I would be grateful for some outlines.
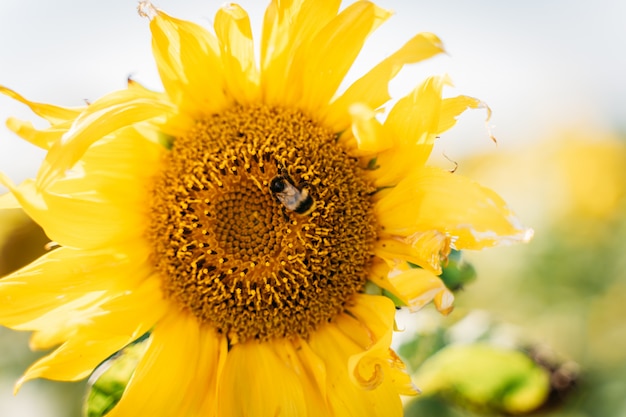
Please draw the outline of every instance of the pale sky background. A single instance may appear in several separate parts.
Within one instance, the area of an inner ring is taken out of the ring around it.
[[[377,4],[396,11],[396,15],[372,36],[350,77],[354,78],[399,47],[414,34],[421,31],[435,32],[443,41],[449,54],[405,70],[392,85],[392,95],[406,94],[427,75],[449,73],[457,87],[448,91],[448,95],[465,94],[477,97],[487,102],[494,112],[490,123],[502,149],[511,149],[537,140],[549,140],[550,135],[568,127],[602,131],[626,127],[626,0],[429,0],[380,0]],[[73,1],[69,0],[0,0],[0,83],[17,91],[31,100],[73,106],[94,100],[108,92],[124,88],[128,74],[149,87],[161,88],[151,55],[148,21],[138,17],[134,0]],[[464,115],[456,128],[444,135],[439,148],[453,159],[467,153],[495,149],[484,130],[484,111],[474,111]],[[0,170],[17,182],[34,175],[44,153],[18,139],[2,125],[0,129]],[[39,401],[29,400],[29,383],[18,397],[10,396],[10,389],[0,377],[0,415],[4,417],[35,415],[45,417],[55,415],[44,398],[35,396]],[[214,13],[222,0],[155,0],[156,5],[174,16],[211,26]],[[3,96],[0,100],[0,120],[11,116],[36,121],[26,107]],[[240,2],[250,13],[255,31],[259,33],[265,1],[249,0]]]

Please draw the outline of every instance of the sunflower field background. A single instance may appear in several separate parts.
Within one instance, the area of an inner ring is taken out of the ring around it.
[[[458,291],[455,312],[442,318],[430,306],[414,315],[401,314],[395,347],[408,364],[423,395],[406,403],[405,415],[446,417],[503,415],[618,417],[626,416],[626,257],[626,111],[626,59],[621,51],[626,50],[625,3],[618,0],[502,2],[495,0],[425,2],[388,0],[376,2],[397,14],[371,37],[357,66],[368,68],[388,54],[387,44],[399,45],[417,30],[435,32],[443,41],[449,54],[402,72],[392,84],[392,96],[430,74],[449,73],[459,91],[484,100],[494,112],[489,124],[499,143],[495,146],[485,130],[484,115],[474,111],[461,117],[458,127],[441,138],[433,153],[441,166],[454,168],[499,192],[535,235],[531,243],[453,256],[446,272],[447,284]],[[135,14],[133,1],[87,2],[25,2],[7,0],[0,3],[0,82],[35,100],[75,106],[125,86],[129,74],[156,90],[159,81],[150,54],[148,25]],[[16,397],[12,395],[13,384],[40,354],[28,351],[28,335],[0,328],[0,417],[80,417],[86,383],[27,382]],[[47,240],[39,228],[18,211],[9,211],[0,217],[0,277],[42,254]],[[0,129],[0,168],[17,182],[34,175],[43,155],[4,128]],[[213,13],[222,3],[214,0],[160,1],[155,4],[176,16],[210,27]],[[0,118],[31,119],[25,107],[0,96]],[[255,23],[261,19],[265,2],[241,1]]]

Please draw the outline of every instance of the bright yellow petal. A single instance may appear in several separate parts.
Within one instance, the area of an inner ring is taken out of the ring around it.
[[[439,38],[431,33],[420,33],[407,42],[404,46],[382,61],[354,83],[339,97],[329,106],[323,119],[329,125],[333,127],[335,131],[344,131],[347,124],[346,111],[354,103],[361,103],[373,109],[380,107],[391,99],[388,90],[388,84],[406,64],[415,63],[427,59],[444,51],[443,46]]]
[[[356,148],[352,151],[356,156],[373,155],[388,149],[394,144],[386,133],[384,126],[377,120],[375,111],[361,103],[357,103],[350,106],[349,111],[351,118],[351,136],[356,142]],[[343,141],[347,140],[345,132],[341,137]]]
[[[130,207],[134,211],[147,214],[149,210],[146,204],[148,197],[148,186],[156,174],[162,170],[163,155],[168,151],[156,142],[145,139],[144,132],[140,133],[134,129],[124,129],[124,130],[94,144],[81,159],[80,166],[72,170],[76,174],[55,182],[49,191],[56,194],[65,195],[76,194],[75,198],[82,198],[89,194],[96,194],[107,201],[116,202],[128,212]]]
[[[384,124],[386,133],[392,136],[395,146],[387,151],[380,154],[376,161],[379,168],[373,172],[376,185],[381,186],[387,186],[395,184],[416,166],[424,165],[430,154],[438,130],[442,100],[442,87],[449,82],[448,77],[430,77],[408,95],[399,100],[391,110]]]
[[[447,98],[442,101],[441,112],[437,134],[441,134],[451,128],[456,124],[458,116],[468,109],[484,108],[487,112],[486,122],[489,121],[491,114],[491,110],[486,104],[479,100],[468,96],[458,96],[453,98]]]
[[[31,122],[19,120],[12,117],[7,119],[6,124],[8,128],[25,140],[38,147],[44,149],[50,149],[53,144],[61,139],[64,134],[71,128],[71,122],[64,122],[47,129],[40,130],[35,128]]]
[[[452,237],[437,230],[428,230],[423,232],[416,232],[407,236],[386,236],[382,234],[376,244],[375,249],[375,253],[382,258],[390,260],[400,260],[414,263],[439,275],[442,271],[441,266],[442,262],[447,258],[451,250]],[[410,225],[407,225],[407,233],[411,232]]]
[[[363,417],[402,417],[402,406],[398,392],[390,381],[384,381],[374,389],[364,389],[361,385],[355,384],[349,373],[348,363],[351,357],[363,353],[364,347],[353,340],[354,335],[350,337],[335,324],[330,324],[320,328],[310,337],[309,344],[316,355],[324,361],[327,371],[328,399],[332,413],[329,415]],[[338,317],[338,320],[347,320],[353,324],[343,326],[349,331],[366,334],[367,330],[356,320],[345,315]]]
[[[110,134],[123,128],[155,118],[165,119],[173,110],[172,105],[151,98],[138,96],[135,90],[123,90],[108,95],[98,100],[92,104],[77,118],[72,127],[64,136],[62,141],[55,142],[43,163],[37,178],[37,189],[44,189],[51,183],[62,175],[75,164],[91,145]]]
[[[141,213],[133,210],[130,204],[119,205],[106,200],[103,196],[93,195],[82,199],[77,195],[64,195],[48,193],[38,193],[32,180],[27,180],[18,186],[14,186],[0,175],[0,181],[10,189],[26,213],[43,228],[47,236],[52,240],[62,245],[77,248],[92,248],[103,247],[115,243],[119,243],[140,237],[145,227],[145,218]],[[59,185],[67,184],[72,180],[67,180]]]
[[[417,268],[413,268],[400,271],[395,271],[386,278],[387,284],[380,277],[376,277],[374,281],[376,283],[380,282],[389,291],[397,297],[413,312],[418,311],[426,305],[439,297],[442,306],[446,308],[450,307],[453,300],[441,298],[440,294],[447,291],[445,285],[440,278],[432,272],[425,269]]]
[[[165,93],[161,92],[153,91],[147,88],[135,80],[129,77],[127,80],[127,88],[132,91],[134,91],[138,94],[143,97],[151,97],[156,100],[167,101],[168,97]]]
[[[321,416],[330,415],[329,405],[326,400],[328,389],[326,385],[326,371],[324,363],[315,354],[304,340],[289,340],[281,339],[272,342],[272,347],[274,351],[283,363],[296,374],[303,388],[307,410],[305,415],[312,416]]]
[[[85,154],[79,166],[68,172],[64,178],[56,181],[45,191],[37,192],[31,179],[16,187],[5,177],[0,174],[0,182],[8,186],[29,216],[42,226],[51,239],[65,246],[89,248],[141,237],[146,226],[148,183],[161,166],[161,157],[166,149],[155,143],[147,140],[134,129],[124,129],[92,146]]]
[[[150,273],[147,263],[148,252],[141,245],[122,248],[111,248],[90,251],[78,250],[63,247],[55,249],[26,266],[0,280],[0,324],[19,330],[48,330],[66,319],[72,322],[79,321],[79,317],[71,317],[74,311],[106,298],[116,297],[119,293],[133,288]]]
[[[159,288],[161,280],[154,278],[144,282],[144,284],[132,291],[127,291],[114,300],[103,304],[94,312],[89,321],[79,326],[74,335],[60,347],[31,366],[17,383],[16,388],[25,382],[37,378],[43,378],[66,381],[74,381],[87,377],[102,361],[151,329],[158,320],[166,313],[168,306],[163,299]]]
[[[366,325],[372,336],[372,343],[363,352],[350,356],[348,364],[350,375],[353,382],[365,388],[374,389],[384,382],[390,383],[403,395],[413,395],[417,393],[404,364],[397,355],[393,354],[390,348],[395,319],[395,307],[392,301],[386,297],[361,294],[356,297],[356,304],[347,310],[362,323]]]
[[[392,14],[368,1],[359,1],[349,6],[317,33],[309,45],[305,45],[297,50],[288,78],[290,82],[286,97],[286,101],[308,111],[313,114],[319,114],[320,110],[327,106],[356,58],[368,36],[376,29]]]
[[[111,417],[146,416],[161,417],[197,415],[197,409],[207,393],[196,386],[197,366],[206,367],[204,354],[215,354],[214,346],[207,346],[207,353],[201,341],[205,340],[201,334],[201,328],[195,317],[171,309],[155,327],[149,341],[149,347],[139,363],[120,401],[106,416]],[[214,378],[215,374],[207,373],[204,368],[206,378]]]
[[[226,78],[229,94],[233,96],[238,103],[250,103],[257,99],[259,94],[259,72],[256,66],[252,33],[249,17],[245,10],[238,5],[231,3],[221,7],[216,14],[214,26],[219,41],[225,73],[229,75]]]
[[[299,375],[285,363],[281,359],[274,349],[271,342],[266,343],[253,341],[234,345],[229,352],[219,385],[218,397],[220,401],[217,415],[222,416],[240,417],[255,416],[279,416],[292,417],[307,416],[306,400],[302,382]]]
[[[34,102],[29,101],[14,91],[5,87],[0,85],[0,93],[8,96],[28,106],[34,113],[50,122],[52,124],[56,124],[75,119],[85,108],[68,108]]]
[[[162,82],[172,102],[176,103],[183,111],[189,113],[192,118],[205,114],[211,114],[224,108],[230,102],[225,94],[225,74],[221,62],[218,42],[214,35],[200,26],[186,21],[173,18],[160,10],[150,23],[153,39],[153,52]]]
[[[292,88],[288,81],[287,77],[296,52],[301,46],[310,44],[315,34],[336,16],[341,2],[340,0],[272,0],[266,11],[264,21],[261,43],[261,86],[264,101],[270,104],[282,104],[288,90]]]
[[[501,198],[494,192],[462,176],[435,167],[421,167],[401,182],[378,201],[375,208],[380,222],[387,233],[405,237],[434,230],[450,237],[451,247],[455,249],[478,249],[503,243],[527,241],[533,232],[523,227]]]
[[[228,354],[228,343],[227,338],[217,334],[214,330],[205,326],[201,328],[199,345],[202,349],[196,368],[194,388],[203,394],[200,399],[199,410],[195,415],[199,417],[208,416],[217,416],[218,400],[218,384],[220,380]]]
[[[0,195],[0,209],[17,209],[21,208],[19,202],[11,192]],[[0,183],[2,183],[1,180]]]
[[[453,303],[455,298],[452,292],[446,289],[438,293],[435,297],[433,301],[435,306],[440,313],[447,315],[453,310]]]
[[[302,376],[306,379],[305,384],[305,389],[307,393],[307,403],[310,407],[312,402],[321,402],[317,407],[326,409],[328,405],[326,401],[328,390],[326,364],[315,354],[306,341],[296,341],[291,348],[295,349],[295,354],[291,354],[290,349],[276,350],[282,358],[297,358],[302,369]],[[328,414],[326,413],[317,412],[312,408],[309,414],[313,416]],[[315,391],[312,395],[310,391]]]

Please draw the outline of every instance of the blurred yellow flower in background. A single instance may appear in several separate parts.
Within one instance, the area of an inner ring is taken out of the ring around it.
[[[485,106],[467,95],[443,99],[447,76],[431,77],[389,108],[388,83],[404,65],[429,58],[443,51],[436,35],[420,33],[342,92],[338,89],[369,34],[390,17],[390,13],[365,0],[339,10],[340,1],[272,2],[266,11],[261,42],[260,67],[256,65],[249,19],[245,11],[233,3],[220,8],[214,19],[215,34],[187,21],[177,20],[144,1],[139,12],[150,19],[154,54],[165,92],[153,92],[130,80],[127,90],[113,92],[82,108],[66,108],[33,102],[2,86],[0,92],[22,102],[51,125],[40,131],[27,122],[10,119],[7,125],[24,139],[48,151],[37,177],[16,186],[2,174],[0,181],[12,191],[0,199],[2,208],[22,208],[58,247],[0,281],[0,324],[14,329],[34,331],[30,345],[38,350],[59,347],[30,367],[18,384],[40,377],[58,380],[77,380],[87,377],[102,361],[150,332],[146,350],[111,416],[234,415],[322,415],[401,416],[400,396],[417,393],[402,362],[390,348],[396,306],[383,292],[415,311],[431,301],[443,314],[451,311],[453,297],[438,276],[450,250],[477,249],[530,238],[499,196],[465,177],[426,164],[436,138],[454,125],[465,109]]]

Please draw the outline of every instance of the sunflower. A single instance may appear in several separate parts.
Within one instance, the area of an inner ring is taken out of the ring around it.
[[[339,87],[368,36],[391,15],[370,1],[359,1],[339,11],[339,0],[272,1],[266,10],[257,65],[248,14],[236,4],[221,7],[214,18],[214,32],[167,15],[147,2],[140,3],[140,14],[149,18],[153,51],[165,92],[154,92],[129,79],[128,88],[105,96],[82,108],[67,108],[33,102],[2,86],[0,91],[24,103],[51,125],[40,131],[27,122],[9,118],[8,126],[24,139],[48,151],[36,178],[16,185],[2,174],[0,181],[11,191],[0,199],[1,208],[22,208],[58,247],[0,281],[0,325],[34,332],[30,344],[37,349],[57,348],[30,367],[16,385],[32,379],[77,380],[88,377],[101,362],[149,332],[148,345],[111,416],[401,416],[401,396],[417,393],[400,358],[390,349],[396,302],[415,310],[432,301],[444,313],[451,310],[453,297],[439,278],[441,266],[452,249],[479,249],[529,236],[497,194],[457,174],[425,165],[436,137],[453,126],[457,117],[468,108],[484,107],[480,101],[466,96],[443,98],[442,90],[449,81],[445,76],[431,77],[389,107],[388,83],[404,65],[427,59],[443,51],[440,40],[431,33],[418,34],[343,91]]]

